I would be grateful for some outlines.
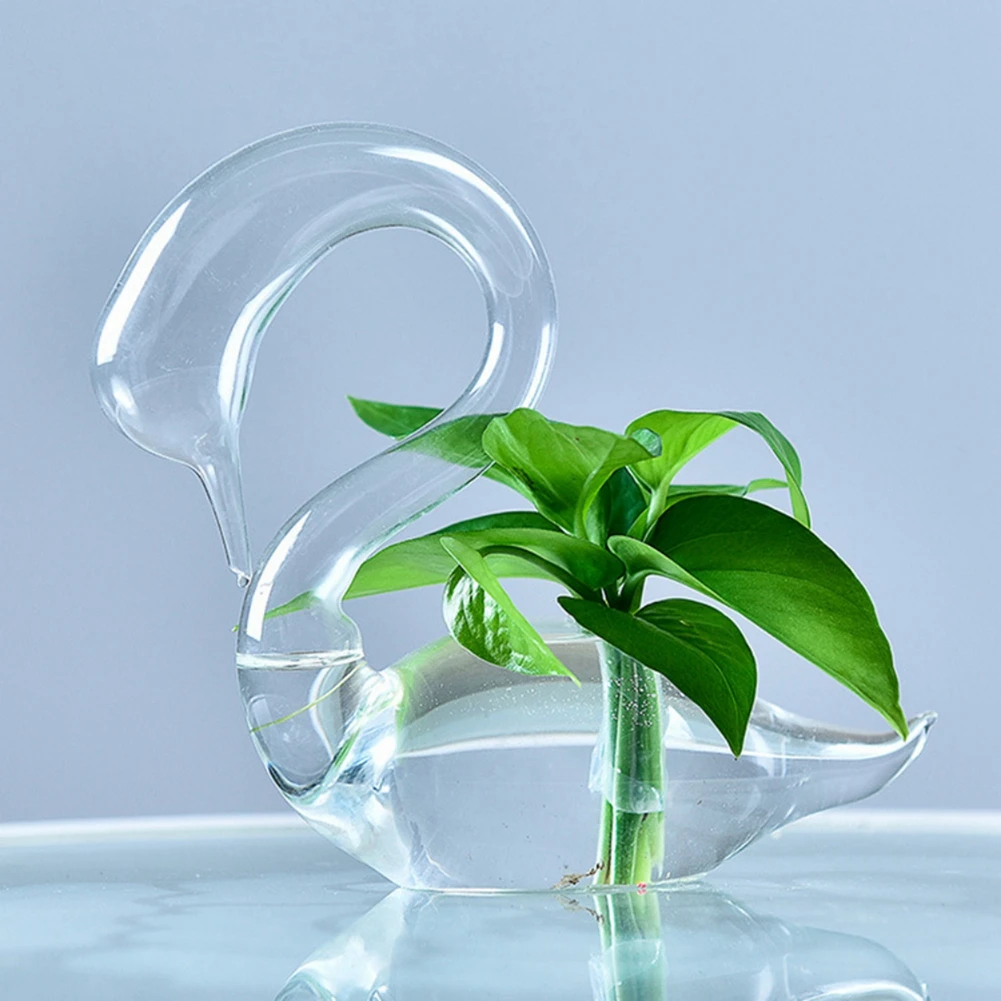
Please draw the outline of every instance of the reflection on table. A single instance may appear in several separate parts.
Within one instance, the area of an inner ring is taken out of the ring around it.
[[[276,1001],[404,1001],[408,999],[543,998],[582,997],[588,983],[593,1001],[787,1001],[868,998],[920,1001],[928,996],[915,974],[888,949],[866,938],[792,924],[755,912],[710,887],[695,885],[671,892],[637,892],[612,894],[467,896],[394,891],[341,934],[332,937],[297,969]]]

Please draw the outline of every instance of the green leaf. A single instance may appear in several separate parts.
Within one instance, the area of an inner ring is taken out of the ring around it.
[[[661,452],[658,457],[638,463],[633,467],[638,477],[654,490],[666,490],[676,473],[697,454],[735,426],[732,420],[713,413],[660,410],[648,414],[632,422],[626,429],[627,436],[645,430],[658,434],[661,442]]]
[[[489,466],[491,460],[482,447],[481,440],[484,431],[495,415],[486,414],[461,417],[434,429],[404,446],[455,464],[473,468]],[[441,408],[392,404],[356,398],[348,396],[348,400],[359,418],[374,430],[399,440],[410,436],[443,412]],[[497,465],[490,465],[483,475],[525,495],[522,485]]]
[[[746,484],[671,484],[668,490],[664,510],[681,500],[695,495],[723,495],[743,497],[762,490],[783,489],[787,487],[786,481],[770,478],[758,478]],[[646,510],[637,513],[626,530],[619,529],[617,532],[608,534],[627,534],[635,538],[640,538],[645,534],[646,524]]]
[[[312,607],[318,600],[312,591],[307,591],[299,594],[285,603],[266,612],[264,618],[269,619],[289,614]],[[240,627],[234,625],[234,632]]]
[[[811,524],[809,510],[802,489],[802,472],[799,457],[791,443],[762,413],[754,412],[721,411],[720,415],[731,419],[757,433],[769,446],[783,467],[787,477],[793,515],[795,519],[808,528]]]
[[[442,413],[442,408],[390,404],[348,396],[348,400],[358,417],[368,426],[380,433],[395,438],[405,438]]]
[[[622,575],[624,569],[620,561],[607,550],[564,534],[537,512],[506,512],[456,523],[433,533],[391,545],[377,552],[360,566],[345,596],[355,598],[418,587],[445,583],[456,564],[441,544],[443,538],[452,537],[487,555],[494,574],[499,577],[531,577],[555,580],[578,592],[603,588]]]
[[[671,599],[646,606],[633,615],[596,603],[561,596],[560,604],[582,626],[628,655],[661,674],[700,707],[719,730],[735,755],[740,754],[755,697],[757,674],[754,657],[738,627],[722,612],[701,603],[685,599]]]
[[[634,471],[654,491],[647,525],[652,525],[667,507],[667,496],[672,479],[682,467],[710,444],[737,425],[742,425],[759,434],[772,450],[785,470],[794,517],[809,528],[810,522],[809,512],[802,489],[802,475],[799,457],[788,439],[761,413],[732,411],[710,412],[695,412],[663,410],[650,413],[632,422],[627,429],[627,434],[634,435],[643,430],[653,431],[660,436],[662,447],[660,457],[635,465]]]
[[[575,534],[591,537],[593,541],[604,542],[610,533],[609,521],[625,517],[634,504],[633,499],[638,492],[642,505],[645,500],[634,479],[627,472],[626,468],[650,453],[644,446],[629,438],[620,438],[614,442],[600,465],[590,473],[584,483],[574,511]],[[597,507],[595,518],[590,518],[595,502],[603,491],[606,495]],[[618,503],[623,507],[621,514],[611,511]]]
[[[537,632],[518,610],[484,559],[477,551],[456,538],[444,538],[440,543],[458,565],[446,582],[443,604],[444,617],[453,638],[476,656],[491,663],[517,672],[540,676],[559,675],[578,680],[552,653]]]
[[[603,524],[605,539],[612,536],[629,533],[633,525],[644,519],[648,503],[648,497],[629,469],[616,470],[602,489],[595,503],[598,512],[597,516],[592,515],[592,521],[600,520]]]
[[[531,529],[561,535],[558,529],[536,512],[515,511],[483,516],[456,523],[438,532],[387,547],[365,561],[357,571],[346,594],[345,598],[358,598],[445,582],[455,563],[441,548],[440,537],[450,534],[473,534],[486,530]],[[495,557],[495,570],[502,576],[514,576],[550,578],[541,568],[516,559]],[[293,613],[311,607],[319,601],[313,591],[307,591],[268,611],[264,617],[268,619]]]
[[[495,418],[484,433],[482,443],[486,453],[521,483],[523,490],[542,514],[567,531],[584,537],[587,533],[587,514],[598,493],[613,473],[650,453],[638,442],[602,429],[551,422],[536,411],[521,408],[504,417]]]
[[[662,517],[646,542],[618,536],[608,546],[624,561],[631,576],[655,573],[684,584],[731,607],[849,688],[884,716],[901,736],[907,736],[907,723],[899,704],[899,687],[890,647],[866,590],[846,564],[804,525],[771,507],[739,497],[699,496],[678,501]]]
[[[718,597],[697,578],[687,572],[684,568],[644,541],[630,537],[620,536],[609,539],[609,547],[625,564],[630,580],[634,581],[652,575],[662,576],[689,587],[709,597]]]
[[[786,481],[772,478],[760,478],[751,481],[747,484],[672,484],[668,492],[668,501],[672,503],[690,496],[711,494],[743,497],[758,491],[774,489],[785,489],[787,485]]]

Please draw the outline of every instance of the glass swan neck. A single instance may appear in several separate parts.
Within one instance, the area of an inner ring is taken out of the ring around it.
[[[275,135],[227,157],[195,180],[164,209],[132,253],[100,320],[93,370],[94,385],[104,410],[126,435],[149,451],[187,465],[201,478],[217,520],[231,569],[249,586],[238,635],[241,654],[267,657],[305,651],[337,660],[362,655],[357,629],[339,605],[359,562],[385,539],[471,481],[483,468],[443,462],[414,445],[439,424],[468,415],[507,411],[537,402],[552,362],[556,329],[555,293],[545,253],[524,214],[496,181],[459,153],[413,132],[373,125],[319,125]],[[487,304],[487,345],[481,366],[463,394],[433,423],[333,482],[293,515],[273,540],[253,572],[243,501],[238,433],[261,337],[280,304],[318,261],[336,245],[353,234],[386,227],[408,227],[432,234],[457,252],[476,276]],[[266,611],[308,591],[320,600],[307,614],[267,619]]]

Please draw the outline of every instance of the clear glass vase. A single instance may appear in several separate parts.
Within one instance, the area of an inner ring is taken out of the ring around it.
[[[272,136],[224,159],[185,188],[154,221],[127,263],[101,318],[93,363],[93,383],[106,414],[137,444],[194,470],[204,487],[220,528],[228,563],[246,590],[237,636],[237,663],[252,733],[273,780],[290,803],[333,842],[405,887],[541,889],[587,879],[611,886],[704,873],[758,836],[806,813],[868,795],[898,773],[922,746],[928,721],[917,721],[909,741],[841,733],[758,704],[742,759],[735,761],[702,713],[640,665],[581,636],[551,635],[550,642],[583,683],[510,674],[443,642],[381,672],[366,664],[360,632],[341,605],[356,570],[386,540],[470,482],[487,468],[483,450],[442,458],[433,438],[454,419],[480,420],[537,402],[552,363],[556,329],[555,291],[545,253],[524,213],[498,183],[470,159],[427,137],[379,125],[318,125]],[[426,426],[332,482],[291,516],[257,561],[252,558],[243,507],[239,433],[261,339],[276,311],[314,265],[344,239],[367,230],[402,225],[442,240],[466,262],[483,292],[487,312],[486,349],[479,369],[462,395]],[[296,614],[272,614],[298,601]]]

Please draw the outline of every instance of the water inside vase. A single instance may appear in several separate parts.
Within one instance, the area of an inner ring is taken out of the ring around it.
[[[240,681],[253,737],[271,775],[287,800],[323,835],[402,886],[433,889],[544,889],[584,882],[595,864],[601,800],[589,781],[603,707],[598,649],[591,637],[550,632],[546,641],[582,682],[517,675],[478,660],[449,639],[434,643],[389,669],[376,672],[361,659],[324,657],[244,658],[239,662]],[[674,689],[664,688],[666,794],[663,880],[704,874],[760,836],[817,810],[863,798],[887,784],[921,750],[931,717],[916,719],[907,742],[888,734],[859,734],[802,719],[761,701],[756,704],[742,757],[736,760],[704,713]]]

